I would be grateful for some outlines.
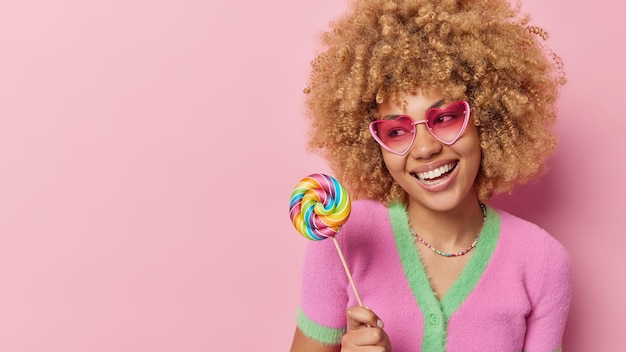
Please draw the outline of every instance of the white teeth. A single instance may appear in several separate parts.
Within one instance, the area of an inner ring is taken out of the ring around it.
[[[420,179],[424,180],[428,180],[436,178],[442,175],[443,174],[448,172],[453,169],[454,165],[452,164],[447,164],[445,165],[433,170],[421,173],[417,173],[417,175]]]

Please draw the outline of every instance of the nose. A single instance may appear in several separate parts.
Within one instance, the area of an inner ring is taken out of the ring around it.
[[[415,126],[415,138],[412,146],[409,152],[412,157],[417,158],[427,159],[440,152],[443,148],[443,144],[439,141],[429,132],[427,128],[424,124],[420,123]]]

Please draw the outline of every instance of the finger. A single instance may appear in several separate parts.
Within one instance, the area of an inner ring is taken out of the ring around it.
[[[346,314],[347,321],[349,329],[356,329],[364,327],[377,327],[383,330],[384,326],[382,321],[371,309],[363,307],[358,306],[348,307]]]
[[[368,327],[364,328],[348,330],[348,332],[342,336],[341,344],[345,347],[354,346],[352,347],[361,346],[385,346],[388,340],[387,336],[383,330],[376,327],[372,328]]]

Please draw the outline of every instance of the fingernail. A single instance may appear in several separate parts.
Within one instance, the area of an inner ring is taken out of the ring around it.
[[[384,327],[384,324],[379,318],[377,321],[377,326],[381,329],[385,328]]]

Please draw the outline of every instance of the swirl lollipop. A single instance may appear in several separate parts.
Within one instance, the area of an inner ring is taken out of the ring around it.
[[[295,187],[291,195],[290,204],[290,217],[295,227],[301,235],[308,239],[316,241],[323,240],[330,237],[333,241],[358,302],[361,307],[363,305],[342,252],[335,237],[339,232],[342,226],[348,219],[351,209],[351,204],[349,196],[345,188],[333,177],[324,174],[316,173],[303,178]]]
[[[346,190],[337,180],[330,176],[322,174],[312,174],[302,179],[296,186],[291,195],[290,206],[290,217],[295,227],[305,238],[316,241],[322,240],[330,237],[334,237],[339,231],[341,227],[347,220],[350,214],[351,208],[350,199]]]

